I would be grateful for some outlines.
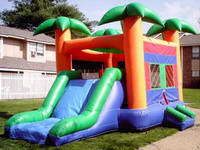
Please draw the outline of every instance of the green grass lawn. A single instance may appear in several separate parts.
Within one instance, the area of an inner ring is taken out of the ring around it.
[[[200,109],[200,89],[184,89],[183,93],[184,91],[184,101],[188,103],[189,103],[190,108],[191,107]]]
[[[33,100],[18,100],[0,101],[0,150],[6,150],[13,149],[17,150],[30,149],[36,150],[37,149],[55,149],[76,150],[80,150],[78,149],[85,150],[128,150],[132,149],[133,150],[158,140],[165,137],[174,134],[178,130],[170,128],[158,127],[143,132],[127,133],[122,133],[116,132],[103,135],[97,137],[76,142],[66,145],[60,147],[42,146],[35,144],[31,144],[27,142],[19,140],[14,140],[8,139],[3,136],[3,132],[5,121],[14,114],[24,111],[28,111],[37,109],[41,104],[42,100],[31,99]],[[188,89],[184,89],[184,97],[186,102],[190,103],[190,107],[200,108],[200,90]]]

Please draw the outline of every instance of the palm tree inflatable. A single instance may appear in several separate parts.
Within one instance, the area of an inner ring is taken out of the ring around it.
[[[120,6],[113,8],[106,13],[103,17],[99,23],[99,25],[100,25],[111,22],[118,21],[122,20],[123,24],[123,28],[124,32],[123,37],[124,44],[123,42],[124,47],[125,63],[127,79],[127,89],[131,89],[132,90],[127,90],[128,98],[128,102],[129,108],[139,109],[143,109],[147,107],[146,101],[146,97],[145,91],[146,89],[145,84],[145,80],[144,57],[144,53],[142,25],[142,21],[153,23],[163,26],[162,20],[156,15],[156,13],[147,7],[141,4],[137,3],[131,3],[129,4],[124,6]],[[136,104],[136,100],[140,97],[140,102],[139,100]],[[136,70],[140,70],[140,72],[138,71]]]
[[[181,62],[180,55],[180,47],[179,32],[185,32],[189,33],[196,34],[196,32],[194,28],[191,25],[184,21],[176,18],[171,18],[173,19],[170,19],[163,21],[164,26],[154,25],[148,30],[147,35],[147,36],[151,36],[159,33],[163,33],[162,35],[164,40],[169,41],[167,42],[172,42],[176,43],[177,46],[176,47],[177,64],[178,78],[179,99],[183,101],[183,97],[182,84],[183,86],[182,77],[181,65],[180,62]]]
[[[35,35],[42,33],[49,32],[55,30],[56,48],[56,64],[57,72],[59,72],[65,70],[71,70],[72,68],[72,57],[70,53],[64,52],[64,47],[63,49],[64,43],[65,41],[70,40],[71,40],[71,33],[70,29],[72,29],[80,31],[88,35],[92,34],[91,33],[87,26],[80,21],[75,19],[70,18],[61,16],[61,17],[56,18],[52,19],[49,19],[39,25],[35,31],[34,34]]]

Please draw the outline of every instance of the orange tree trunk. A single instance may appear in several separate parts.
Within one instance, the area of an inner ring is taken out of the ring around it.
[[[183,100],[183,95],[182,84],[183,86],[182,79],[182,72],[181,65],[180,50],[180,44],[179,35],[179,31],[175,30],[168,30],[164,32],[163,31],[163,36],[164,40],[169,41],[167,42],[172,42],[176,43],[176,47],[177,63],[177,70],[178,82],[179,98],[182,102]]]
[[[72,68],[72,58],[71,54],[70,54],[66,52],[68,50],[64,50],[64,42],[68,40],[71,40],[71,34],[70,29],[67,29],[63,31],[57,29],[55,32],[56,48],[56,61],[57,73],[61,72],[59,71],[67,70],[71,70]]]
[[[112,53],[108,53],[106,58],[105,61],[105,68],[112,68],[113,66],[113,54]]]
[[[128,107],[131,109],[143,109],[147,107],[146,96],[145,74],[144,61],[144,47],[143,42],[142,25],[142,21],[140,17],[132,17],[130,18],[126,18],[124,21],[124,37],[123,41],[125,60],[126,75],[127,85],[127,89]]]

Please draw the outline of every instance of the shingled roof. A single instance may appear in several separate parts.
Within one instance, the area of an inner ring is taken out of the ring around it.
[[[5,57],[1,59],[0,60],[0,68],[4,68],[7,69],[7,68],[12,69],[27,70],[31,70],[44,71],[55,72],[56,70],[56,66],[55,62],[48,61],[45,63],[34,62],[26,61],[26,60],[22,58],[9,57]]]
[[[48,44],[52,44],[55,45],[55,40],[51,37],[44,34],[40,34],[35,36],[33,36],[33,32],[27,31],[29,30],[24,30],[11,27],[7,27],[7,26],[0,25],[0,36],[9,37],[22,39],[28,41],[35,41],[44,43]]]
[[[191,34],[180,33],[180,45],[183,46],[200,46],[200,34],[195,35]],[[156,36],[152,36],[153,38],[160,39],[162,40],[163,38],[162,39],[162,34],[157,34]]]
[[[181,38],[180,43],[181,41],[181,46],[200,46],[200,34],[196,34],[198,35],[186,35]]]

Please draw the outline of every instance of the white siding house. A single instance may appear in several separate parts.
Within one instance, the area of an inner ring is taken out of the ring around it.
[[[0,100],[3,99],[41,98],[45,97],[51,86],[56,76],[55,57],[55,48],[54,39],[50,37],[43,34],[35,36],[33,36],[33,33],[29,31],[13,28],[4,26],[0,26]]]

